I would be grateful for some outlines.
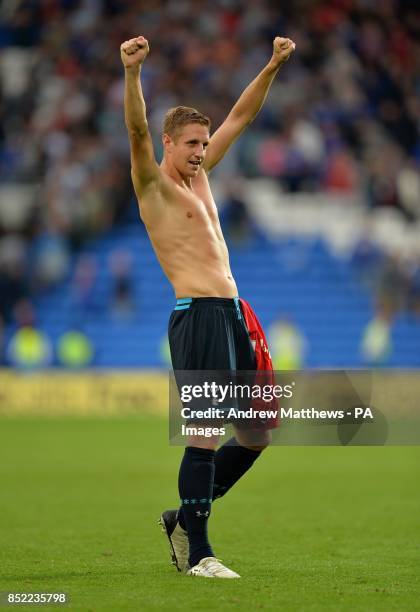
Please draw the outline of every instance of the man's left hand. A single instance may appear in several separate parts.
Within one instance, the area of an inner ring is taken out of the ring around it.
[[[273,56],[272,61],[278,66],[280,66],[288,60],[291,54],[295,49],[296,45],[292,40],[288,38],[276,37],[273,42]]]

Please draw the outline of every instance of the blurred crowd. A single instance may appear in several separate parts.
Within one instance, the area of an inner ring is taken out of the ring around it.
[[[128,145],[123,118],[123,74],[118,47],[126,39],[141,34],[148,38],[151,50],[141,75],[157,156],[161,154],[160,131],[165,110],[180,103],[197,107],[212,118],[214,129],[221,123],[239,94],[271,56],[272,39],[283,34],[296,41],[296,52],[282,70],[261,113],[220,168],[220,176],[271,176],[286,191],[333,192],[358,195],[368,208],[386,206],[401,210],[408,221],[420,218],[419,135],[420,13],[415,0],[318,0],[298,0],[282,3],[266,0],[58,0],[8,0],[0,5],[0,317],[9,322],[15,305],[67,276],[71,254],[87,240],[133,214]]]

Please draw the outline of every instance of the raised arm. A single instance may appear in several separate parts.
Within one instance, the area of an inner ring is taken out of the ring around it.
[[[142,196],[148,188],[157,182],[160,176],[158,164],[155,159],[152,140],[148,128],[146,113],[146,108],[142,92],[140,80],[141,67],[149,51],[148,42],[144,37],[140,36],[124,42],[120,47],[121,57],[125,70],[125,92],[124,99],[125,121],[129,136],[131,153],[131,174],[137,197]]]
[[[269,62],[244,91],[225,120],[212,136],[208,146],[204,163],[204,168],[208,172],[221,160],[231,145],[254,119],[263,105],[270,87],[279,69],[288,59],[295,48],[295,43],[287,38],[275,37],[273,44],[273,54]]]

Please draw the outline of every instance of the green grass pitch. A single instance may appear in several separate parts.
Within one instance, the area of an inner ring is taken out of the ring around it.
[[[182,449],[168,446],[165,419],[150,416],[141,418],[89,419],[0,419],[0,592],[66,592],[72,601],[64,609],[85,611],[162,610],[186,609],[199,610],[251,609],[314,610],[420,610],[420,491],[419,482],[420,448],[412,447],[274,447],[265,452],[254,467],[226,497],[215,502],[209,531],[217,555],[243,577],[236,581],[196,579],[179,575],[170,564],[165,540],[156,523],[161,510],[177,506],[177,472]],[[38,610],[52,608],[36,606]]]

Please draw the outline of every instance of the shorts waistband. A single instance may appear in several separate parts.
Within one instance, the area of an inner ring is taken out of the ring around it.
[[[237,296],[233,298],[207,297],[201,297],[193,298],[189,297],[183,298],[178,298],[174,310],[184,310],[188,309],[192,306],[209,305],[209,304],[214,305],[222,306],[225,308],[235,308],[238,314],[238,318],[242,318],[239,297]]]

